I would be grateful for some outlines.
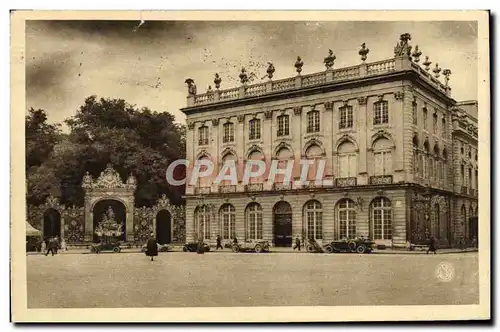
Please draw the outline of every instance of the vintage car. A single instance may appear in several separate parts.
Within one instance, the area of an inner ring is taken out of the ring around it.
[[[198,242],[190,242],[192,243],[188,243],[183,246],[183,251],[186,252],[197,252],[198,248]],[[210,251],[210,247],[208,244],[204,243],[203,244],[203,251],[206,252]]]
[[[353,252],[360,253],[370,253],[373,249],[375,242],[368,239],[362,238],[357,238],[353,239],[347,239],[334,241],[324,246],[325,252],[330,253],[338,253],[342,252],[355,253]]]
[[[121,242],[119,241],[107,241],[105,242],[95,243],[91,245],[90,250],[91,252],[95,253],[99,253],[103,251],[111,251],[117,253],[121,252],[121,246],[120,248]]]
[[[258,253],[264,252],[268,252],[270,248],[269,242],[267,241],[249,240],[245,240],[245,241],[232,244],[232,251],[236,253],[237,252],[245,251],[246,252],[252,251]]]
[[[171,247],[169,245],[165,244],[162,245],[162,244],[157,243],[158,252],[166,252],[171,251]],[[141,249],[142,252],[146,252],[147,248],[147,244],[144,244]]]

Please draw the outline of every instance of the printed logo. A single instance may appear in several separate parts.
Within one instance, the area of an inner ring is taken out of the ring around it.
[[[453,279],[455,272],[454,268],[452,264],[447,262],[443,262],[439,263],[436,269],[435,274],[438,279],[444,282],[449,282]]]

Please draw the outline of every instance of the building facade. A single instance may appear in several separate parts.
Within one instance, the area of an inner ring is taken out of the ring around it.
[[[240,74],[241,86],[225,90],[220,89],[221,79],[217,74],[214,81],[216,89],[198,95],[193,79],[186,80],[188,87],[187,107],[182,110],[187,116],[187,158],[191,161],[210,159],[218,170],[229,160],[234,160],[239,169],[237,184],[223,182],[215,185],[211,179],[201,179],[194,185],[186,184],[186,238],[188,242],[201,238],[213,244],[218,234],[227,242],[234,238],[267,240],[276,246],[291,246],[295,238],[314,238],[320,243],[363,235],[387,246],[406,247],[407,241],[418,243],[432,236],[443,246],[450,246],[473,236],[474,229],[467,220],[477,213],[477,104],[470,102],[459,103],[452,98],[448,83],[451,72],[438,67],[430,68],[431,62],[426,58],[422,68],[419,64],[421,53],[409,45],[409,34],[403,34],[394,50],[394,57],[378,62],[366,62],[368,49],[362,44],[360,65],[333,70],[335,57],[331,51],[325,59],[326,71],[306,75],[302,74],[303,63],[299,57],[295,65],[297,76],[273,81],[274,66],[269,65],[267,82],[249,85],[245,69]],[[275,160],[285,164],[292,160],[298,166],[303,159],[325,162],[321,182],[315,181],[315,172],[308,173],[306,182],[298,182],[302,168],[294,166],[292,182],[268,181],[265,176],[245,182],[241,172],[249,160],[263,160],[268,166]],[[444,84],[438,79],[444,77]]]

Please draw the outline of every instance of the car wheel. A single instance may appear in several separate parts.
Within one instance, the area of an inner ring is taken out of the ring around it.
[[[310,245],[308,245],[306,249],[308,252],[314,252],[315,251],[314,246]]]
[[[262,246],[260,245],[256,245],[254,249],[256,253],[261,253],[262,251]]]
[[[367,248],[363,245],[361,245],[356,248],[356,252],[360,254],[365,253],[366,249]]]
[[[334,251],[333,247],[330,245],[328,245],[325,247],[325,251],[328,253],[333,253]]]
[[[349,248],[351,252],[355,252],[357,247],[356,243],[353,241],[352,241],[348,243],[348,248]]]
[[[91,253],[95,253],[96,251],[94,247],[90,247],[90,251]]]
[[[232,251],[236,253],[238,253],[240,250],[239,246],[235,245],[232,247]]]
[[[188,249],[185,245],[183,248],[183,252],[188,252]]]

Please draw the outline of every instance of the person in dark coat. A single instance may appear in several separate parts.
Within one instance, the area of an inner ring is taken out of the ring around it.
[[[151,257],[151,261],[153,261],[155,256],[158,256],[158,251],[157,242],[154,236],[154,234],[151,234],[150,238],[147,243],[146,255],[150,257]]]
[[[47,250],[45,254],[47,257],[50,251],[53,257],[57,252],[57,248],[58,244],[57,240],[54,238],[50,238],[52,239],[48,239],[46,243],[47,243],[47,247],[46,245]]]
[[[295,247],[294,245],[293,250],[297,249],[299,252],[301,249],[301,243],[299,237],[297,237],[295,241]]]
[[[221,243],[221,239],[220,235],[217,235],[216,242],[216,249],[217,251],[220,247],[221,250],[223,250],[223,247]]]
[[[429,252],[433,252],[435,255],[437,250],[436,246],[436,242],[434,238],[435,237],[431,237],[429,243],[429,247],[427,251],[427,254],[429,254]]]

